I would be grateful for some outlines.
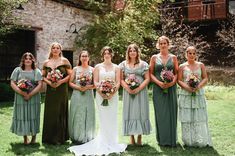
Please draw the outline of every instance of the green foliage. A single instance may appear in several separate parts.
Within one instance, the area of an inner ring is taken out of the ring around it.
[[[80,48],[88,49],[95,58],[100,58],[100,51],[103,47],[107,45],[112,47],[114,51],[118,54],[114,59],[114,62],[120,62],[120,59],[124,59],[126,49],[129,44],[134,42],[140,45],[143,54],[147,55],[150,51],[150,48],[145,43],[146,40],[150,41],[154,41],[156,37],[156,33],[154,27],[158,21],[158,14],[156,10],[157,1],[153,0],[127,0],[124,10],[120,11],[116,11],[114,10],[104,14],[94,16],[94,23],[88,26],[87,31],[82,35],[77,38],[77,46]]]
[[[17,8],[21,3],[27,2],[27,0],[0,0],[0,11],[1,9],[0,14],[0,36],[10,32],[15,26],[14,25],[14,20],[16,19],[13,14],[13,10]]]
[[[199,35],[197,32],[199,28],[199,26],[195,25],[192,23],[188,23],[183,21],[181,10],[180,8],[176,8],[172,9],[171,6],[165,5],[166,6],[162,6],[159,8],[161,12],[160,19],[160,23],[159,27],[162,27],[156,31],[160,34],[167,36],[171,41],[171,47],[170,51],[178,57],[179,63],[183,63],[186,59],[185,58],[185,51],[188,46],[195,46],[197,50],[197,56],[199,57],[200,61],[204,61],[204,59],[206,52],[210,47],[210,45],[205,41],[205,37],[203,35]]]
[[[211,86],[206,86],[206,96],[208,100],[222,100],[227,99],[225,100],[235,101],[235,96],[233,96],[235,92],[235,86],[227,86],[229,87],[221,86],[217,86],[209,85]]]
[[[0,97],[0,102],[7,101],[13,101],[14,96],[14,92],[10,86],[9,84],[4,83],[0,83],[0,94],[1,92]]]
[[[217,45],[219,45],[222,49],[223,51],[227,53],[227,54],[223,55],[224,59],[223,57],[221,63],[228,66],[234,66],[235,64],[235,15],[229,14],[226,20],[220,22],[220,27],[218,31],[217,30],[216,35],[218,38]],[[231,61],[228,61],[229,60]]]

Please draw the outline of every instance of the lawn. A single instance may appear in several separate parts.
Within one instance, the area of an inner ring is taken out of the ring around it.
[[[150,100],[150,114],[152,126],[152,131],[151,135],[145,136],[143,138],[143,146],[129,146],[125,152],[120,155],[127,156],[138,156],[161,155],[184,156],[190,155],[194,156],[203,155],[212,155],[210,156],[223,155],[228,156],[235,155],[235,91],[235,87],[211,86],[206,86],[206,94],[208,101],[208,105],[209,127],[211,132],[213,144],[214,148],[186,148],[182,146],[181,136],[180,123],[178,123],[178,135],[179,145],[175,148],[163,147],[159,147],[156,142],[155,135],[155,129],[154,114],[152,100]],[[12,112],[13,111],[12,102],[5,103],[0,103],[0,118],[1,122],[0,131],[0,156],[23,155],[34,155],[40,156],[44,155],[53,156],[74,156],[67,149],[70,145],[70,140],[64,145],[45,145],[41,143],[41,133],[38,134],[37,138],[38,144],[26,146],[22,144],[23,138],[11,133],[9,130],[11,124]],[[120,135],[121,133],[121,125],[122,105],[120,100],[119,109],[119,123]],[[130,138],[119,135],[120,142],[128,143]],[[41,130],[42,128],[42,124],[44,104],[42,104],[41,119]],[[110,155],[116,155],[115,153]]]

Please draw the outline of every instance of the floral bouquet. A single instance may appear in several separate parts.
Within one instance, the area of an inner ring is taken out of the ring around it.
[[[85,87],[87,85],[91,85],[92,83],[92,73],[90,72],[88,73],[80,73],[80,74],[77,79],[80,85],[80,86]],[[81,92],[83,94],[86,92]]]
[[[187,79],[187,81],[188,85],[192,88],[197,88],[197,87],[200,82],[200,81],[197,75],[193,74],[192,72]],[[196,93],[194,92],[192,92],[192,96],[196,96]]]
[[[125,80],[125,81],[131,90],[133,90],[137,88],[138,86],[139,88],[140,83],[139,78],[138,80],[135,74],[131,74],[129,75],[128,75],[126,79]],[[133,98],[136,96],[133,94],[131,94],[131,97]]]
[[[160,74],[160,76],[163,82],[166,83],[172,82],[174,78],[174,75],[172,70],[163,69]],[[163,90],[164,93],[168,93],[168,89],[167,88]]]
[[[116,82],[108,78],[106,79],[101,81],[98,87],[102,94],[104,94],[108,97],[109,96],[113,93],[114,93],[116,89],[115,83]],[[103,99],[103,101],[101,105],[104,106],[108,106],[108,99]]]
[[[53,70],[49,72],[48,71],[47,78],[47,79],[51,81],[52,83],[56,83],[63,78],[63,74],[61,73],[59,69],[54,69],[56,70]]]
[[[23,91],[29,93],[36,87],[37,83],[33,81],[25,79],[22,79],[17,82],[17,86]]]

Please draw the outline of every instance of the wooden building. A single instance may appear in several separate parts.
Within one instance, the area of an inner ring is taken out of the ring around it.
[[[174,2],[168,2],[163,5],[167,6],[167,9],[176,9],[181,10],[181,16],[187,21],[198,21],[213,20],[217,20],[226,19],[229,11],[229,1],[227,0],[177,0]],[[164,9],[164,6],[161,8]]]

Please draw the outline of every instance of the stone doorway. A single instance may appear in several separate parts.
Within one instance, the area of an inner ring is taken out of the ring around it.
[[[73,51],[65,50],[62,51],[64,57],[67,58],[72,66],[73,68]]]
[[[5,82],[9,81],[10,77],[11,74],[15,67],[19,66],[20,61],[22,54],[26,52],[31,52],[36,58],[35,53],[35,31],[29,30],[15,30],[14,32],[10,33],[5,36],[0,37],[0,81]]]

